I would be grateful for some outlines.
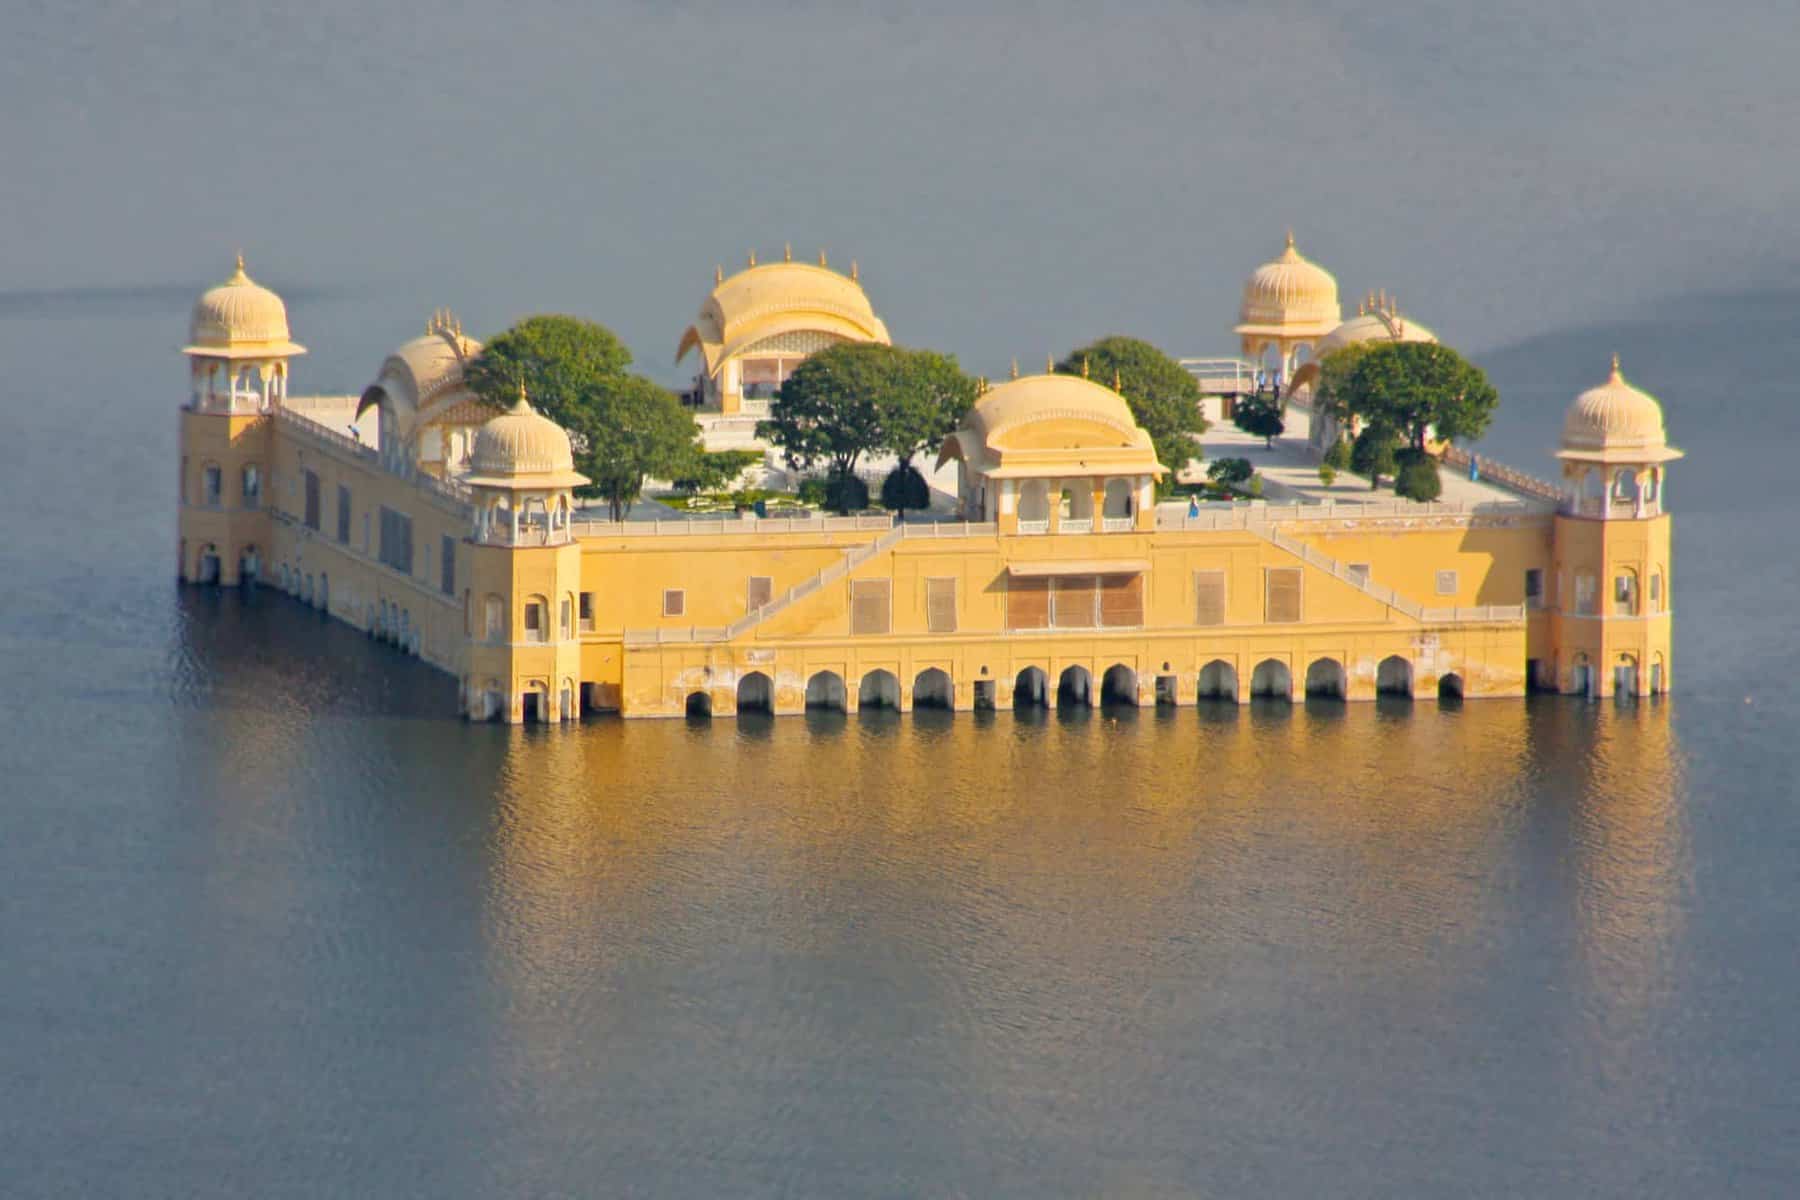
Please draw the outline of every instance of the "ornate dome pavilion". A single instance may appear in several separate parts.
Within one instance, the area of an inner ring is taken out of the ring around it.
[[[277,293],[253,281],[246,273],[243,255],[237,255],[235,271],[226,281],[207,290],[195,304],[190,317],[189,344],[183,348],[186,354],[197,357],[271,359],[305,354],[305,348],[291,341],[286,306]]]

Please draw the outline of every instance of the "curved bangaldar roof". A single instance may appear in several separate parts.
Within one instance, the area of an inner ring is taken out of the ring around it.
[[[1060,374],[1040,374],[1012,380],[981,395],[960,429],[947,438],[940,452],[939,465],[956,457],[988,477],[999,478],[1065,474],[1165,474],[1149,436],[1137,423],[1120,393],[1079,376]]]
[[[1616,354],[1608,381],[1577,396],[1566,413],[1561,446],[1556,456],[1565,460],[1605,463],[1661,463],[1682,457],[1682,452],[1668,446],[1661,406],[1652,396],[1624,381]]]
[[[280,295],[252,280],[246,273],[244,259],[240,252],[233,275],[224,282],[207,290],[197,301],[191,313],[189,343],[182,351],[191,356],[236,358],[281,357],[305,354],[305,348],[291,341],[286,306]]]
[[[1257,334],[1300,337],[1323,336],[1342,323],[1336,280],[1330,273],[1300,255],[1290,232],[1282,255],[1256,269],[1244,286],[1239,325],[1233,331],[1246,335]]]
[[[1396,307],[1369,307],[1365,305],[1358,315],[1344,322],[1314,345],[1312,356],[1315,361],[1338,349],[1351,344],[1382,341],[1424,343],[1437,343],[1439,338],[1425,325],[1402,315]]]
[[[709,374],[717,371],[721,363],[755,341],[782,333],[804,330],[824,332],[851,341],[890,343],[887,327],[875,314],[854,267],[847,277],[822,264],[818,265],[790,261],[753,265],[725,279],[720,272],[695,321],[682,335],[675,358],[678,363],[693,348],[699,347]]]
[[[463,334],[459,321],[449,311],[440,309],[432,315],[424,334],[399,346],[383,363],[377,379],[364,393],[357,409],[358,415],[387,397],[395,420],[407,429],[430,420],[461,403],[476,400],[464,385],[464,369],[483,349],[480,342]]]

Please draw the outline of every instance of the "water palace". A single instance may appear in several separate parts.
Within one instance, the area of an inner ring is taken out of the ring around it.
[[[897,526],[887,516],[594,520],[578,507],[569,435],[523,400],[498,416],[467,389],[462,370],[481,347],[445,312],[393,353],[361,396],[290,395],[290,369],[299,355],[281,297],[250,279],[240,258],[236,271],[194,304],[188,346],[190,389],[180,414],[179,575],[194,584],[273,586],[454,676],[461,711],[473,720],[564,721],[598,710],[636,717],[932,704],[958,709],[1038,703],[1191,704],[1206,698],[1518,697],[1530,687],[1596,696],[1657,694],[1671,687],[1670,520],[1662,504],[1668,447],[1659,403],[1613,372],[1571,402],[1560,436],[1560,485],[1485,463],[1480,484],[1446,469],[1446,499],[1426,505],[1348,487],[1322,496],[1274,478],[1267,501],[1202,506],[1156,501],[1155,482],[1168,471],[1121,397],[1101,382],[1057,373],[1016,377],[986,391],[938,455],[939,511]],[[690,400],[710,446],[747,444],[771,394],[806,355],[840,341],[888,341],[858,276],[789,257],[716,277],[676,355],[695,366]],[[1346,321],[1334,277],[1299,254],[1292,241],[1246,280],[1236,336],[1266,382],[1277,380],[1309,438],[1283,441],[1293,455],[1325,446],[1338,432],[1308,410],[1317,361],[1333,347],[1369,339],[1432,340],[1431,333],[1373,295]],[[1215,418],[1248,372],[1196,362]]]

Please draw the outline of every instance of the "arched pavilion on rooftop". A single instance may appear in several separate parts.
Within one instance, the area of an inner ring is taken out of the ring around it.
[[[786,378],[811,354],[843,342],[891,343],[887,328],[871,307],[854,262],[848,276],[831,269],[823,252],[817,264],[793,261],[790,249],[782,261],[758,264],[753,253],[746,269],[728,277],[720,269],[694,323],[683,333],[675,356],[678,364],[697,350],[700,359],[692,388],[684,398],[697,407],[725,414],[763,412]]]

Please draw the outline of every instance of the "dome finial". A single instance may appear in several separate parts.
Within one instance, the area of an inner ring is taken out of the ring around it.
[[[852,282],[859,282],[859,268],[857,260],[853,259],[851,265],[850,278]]]
[[[828,267],[828,260],[826,250],[822,247],[819,252],[819,266],[823,268]]]
[[[1089,357],[1085,354],[1082,359],[1082,375],[1083,379],[1090,379],[1090,370]]]
[[[753,248],[748,255],[748,267],[755,267],[757,264],[756,252]]]
[[[1296,248],[1295,237],[1292,228],[1290,227],[1286,230],[1285,248],[1290,251],[1294,251]]]
[[[1618,353],[1614,352],[1611,357],[1611,377],[1616,380],[1622,378],[1620,365],[1620,361]]]
[[[1016,381],[1019,377],[1019,367],[1016,355],[1011,362],[1009,378]]]
[[[524,372],[521,368],[518,377],[517,399],[511,411],[516,414],[523,414],[532,412],[528,399]]]
[[[1113,391],[1122,395],[1122,382],[1120,372],[1116,366],[1113,375]]]
[[[784,244],[784,262],[792,263],[793,259],[791,241]]]
[[[1046,359],[1046,374],[1054,374],[1056,369],[1053,354],[1047,354]]]
[[[722,266],[716,264],[714,277],[715,281],[715,285],[722,284],[724,278]]]

